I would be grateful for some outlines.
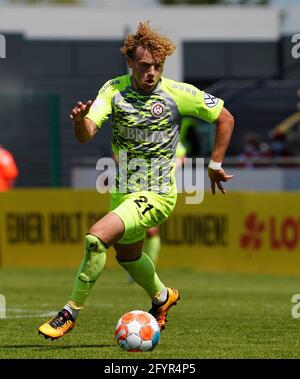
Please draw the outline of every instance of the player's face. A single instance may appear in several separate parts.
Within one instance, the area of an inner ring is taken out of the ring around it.
[[[152,53],[148,50],[140,46],[136,48],[134,59],[127,58],[127,62],[132,71],[133,88],[142,90],[146,92],[150,92],[154,89],[158,82],[162,74],[164,62],[159,61],[153,57]]]

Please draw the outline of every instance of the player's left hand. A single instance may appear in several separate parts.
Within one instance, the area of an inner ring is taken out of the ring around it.
[[[215,194],[215,187],[216,185],[223,194],[226,194],[226,192],[224,188],[221,183],[222,182],[226,182],[231,179],[234,178],[234,175],[230,175],[226,174],[223,168],[219,169],[221,170],[217,170],[211,169],[209,166],[208,171],[208,175],[210,179],[211,183],[211,186],[212,194]]]

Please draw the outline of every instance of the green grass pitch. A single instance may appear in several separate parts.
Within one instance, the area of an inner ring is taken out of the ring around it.
[[[114,338],[114,327],[121,314],[134,309],[149,310],[150,302],[143,290],[135,284],[127,284],[127,274],[121,269],[106,269],[96,284],[86,303],[86,308],[81,312],[74,330],[57,341],[45,340],[37,331],[38,326],[49,318],[48,314],[59,310],[65,303],[70,293],[73,282],[75,270],[65,269],[15,269],[1,268],[0,273],[0,293],[6,297],[6,319],[0,319],[0,358],[72,358],[121,359],[198,358],[300,358],[300,319],[293,319],[291,314],[293,294],[300,293],[300,277],[226,273],[205,273],[188,269],[164,270],[159,271],[161,279],[167,284],[178,288],[181,292],[181,299],[177,306],[172,308],[169,314],[166,330],[162,332],[160,342],[154,351],[145,353],[124,353],[116,344]]]

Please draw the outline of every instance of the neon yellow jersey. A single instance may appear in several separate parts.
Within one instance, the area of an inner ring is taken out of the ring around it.
[[[170,192],[175,192],[174,165],[174,160],[179,139],[179,133],[182,116],[191,116],[199,118],[211,123],[216,121],[223,107],[224,101],[206,93],[189,84],[179,82],[162,77],[153,91],[149,93],[136,90],[131,86],[131,75],[124,75],[108,81],[100,90],[87,116],[100,128],[111,114],[113,123],[113,130],[112,149],[117,156],[120,151],[126,152],[128,162],[134,159],[142,159],[149,164],[147,168],[143,167],[143,177],[147,178],[141,185],[134,181],[130,182],[130,178],[134,177],[134,170],[126,168],[128,183],[127,192],[135,192],[148,189],[145,183],[151,183],[152,171],[151,166],[151,160],[158,160],[163,159],[168,161],[168,169],[159,174],[159,183],[163,182],[164,176],[170,175]]]

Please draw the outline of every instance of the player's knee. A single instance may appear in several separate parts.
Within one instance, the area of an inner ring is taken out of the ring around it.
[[[84,238],[85,250],[87,254],[96,253],[101,253],[106,252],[107,248],[106,244],[98,237],[96,235],[90,234],[88,232]]]

